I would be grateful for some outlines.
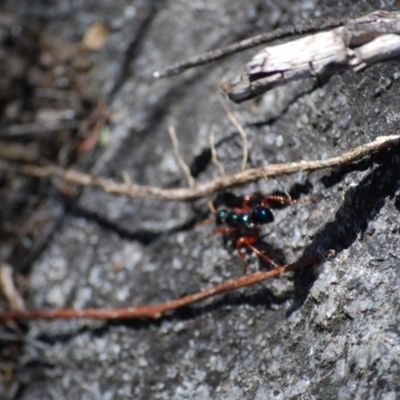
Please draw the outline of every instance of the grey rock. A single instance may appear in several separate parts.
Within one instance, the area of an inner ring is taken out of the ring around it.
[[[389,151],[343,169],[291,175],[235,189],[235,193],[248,193],[257,188],[265,192],[289,191],[300,183],[317,202],[275,211],[276,220],[266,231],[266,242],[289,262],[305,254],[332,248],[339,254],[332,262],[209,301],[152,322],[37,321],[29,323],[28,337],[44,346],[26,345],[20,361],[20,375],[27,373],[20,399],[120,399],[393,399],[400,394],[400,334],[399,325],[400,261],[400,156],[397,151]],[[129,4],[100,1],[94,7],[85,2],[57,1],[45,6],[39,1],[21,2],[18,12],[48,18],[44,28],[49,32],[62,29],[64,35],[76,40],[92,22],[106,20],[113,29],[107,47],[91,56],[96,66],[92,83],[109,102],[112,111],[111,142],[96,162],[92,172],[105,175],[127,170],[134,182],[163,187],[185,184],[171,152],[166,128],[172,123],[176,128],[183,156],[191,164],[208,146],[208,133],[213,129],[218,144],[218,156],[228,172],[236,171],[240,164],[242,144],[221,108],[218,86],[223,75],[239,73],[254,51],[250,51],[170,79],[153,81],[150,75],[156,68],[279,26],[323,16],[359,16],[383,7],[391,9],[393,1],[346,2],[272,1],[164,2],[138,0]],[[200,209],[206,210],[205,199],[192,204],[118,198],[94,189],[85,189],[78,206],[102,216],[109,223],[108,228],[89,218],[68,214],[32,269],[29,307],[117,307],[165,301],[242,273],[242,267],[234,251],[212,234],[214,227],[188,224]],[[332,157],[380,136],[399,132],[398,59],[376,65],[358,75],[349,71],[316,85],[308,81],[277,88],[256,101],[235,106],[249,136],[251,165]],[[210,163],[196,178],[202,183],[218,175],[216,168]],[[41,374],[27,374],[28,366],[37,361]],[[112,268],[116,263],[126,267],[116,274]],[[257,269],[255,258],[250,268]]]

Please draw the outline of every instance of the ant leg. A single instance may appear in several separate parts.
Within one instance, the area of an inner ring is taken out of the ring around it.
[[[260,257],[261,259],[270,264],[276,268],[281,266],[276,263],[253,245],[258,239],[257,237],[242,237],[242,238],[237,239],[236,246],[238,250],[239,257],[244,263],[244,254],[241,252],[240,247],[246,246]],[[245,271],[247,271],[247,263],[244,264],[246,264]]]
[[[238,253],[239,258],[241,259],[244,265],[244,268],[246,275],[248,266],[247,262],[245,260],[245,256],[243,252],[241,251],[241,247],[245,246],[249,248],[261,258],[265,261],[271,264],[275,267],[279,266],[272,260],[266,256],[259,250],[255,247],[254,246],[253,244],[257,242],[258,238],[259,237],[251,236],[246,236],[239,238],[236,242],[236,246]]]
[[[214,230],[214,234],[224,234],[232,236],[237,235],[237,229],[232,227],[221,227]]]
[[[298,200],[294,200],[289,197],[275,195],[271,195],[269,196],[265,196],[262,201],[262,204],[266,207],[270,207],[270,202],[273,202],[283,204],[295,204],[299,201]]]
[[[238,210],[250,211],[257,205],[262,205],[269,208],[270,206],[270,202],[274,202],[276,203],[292,205],[292,204],[307,203],[311,203],[315,202],[315,198],[312,197],[310,198],[300,200],[291,198],[290,195],[285,196],[277,195],[272,195],[262,196],[259,192],[255,192],[250,195],[245,196],[243,199],[242,208],[235,208]]]
[[[291,205],[294,204],[307,203],[311,203],[315,202],[315,198],[311,197],[306,199],[301,200],[293,199],[290,197],[280,196],[276,195],[272,195],[270,196],[265,196],[262,201],[262,204],[266,207],[270,207],[270,202],[273,202],[283,204],[287,204]]]
[[[252,241],[253,243],[257,240],[256,238],[248,237],[240,237],[236,242],[236,247],[238,254],[239,259],[242,261],[245,274],[247,274],[248,268],[248,264],[245,259],[245,254],[241,251],[241,247],[245,246],[247,243],[247,241]]]
[[[266,262],[270,264],[275,268],[282,267],[282,265],[279,265],[275,263],[272,259],[265,255],[265,254],[255,247],[250,243],[245,243],[245,245],[251,249],[254,252],[262,259]]]
[[[241,251],[240,247],[241,247],[246,244],[241,244],[241,240],[245,238],[239,238],[236,242],[236,247],[238,254],[239,257],[243,264],[245,273],[246,275],[248,266],[247,262],[245,260],[245,256],[243,252]],[[234,236],[238,234],[238,230],[232,227],[221,227],[214,230],[214,234],[224,234]],[[254,243],[257,239],[255,237]],[[252,239],[254,238],[249,238]]]
[[[260,205],[262,204],[263,196],[258,192],[253,192],[252,194],[248,195],[243,198],[242,209],[246,211],[251,211],[256,205]]]

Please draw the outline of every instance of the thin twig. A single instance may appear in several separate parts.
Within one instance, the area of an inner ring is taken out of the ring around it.
[[[21,296],[15,286],[13,278],[13,268],[7,263],[0,261],[0,284],[1,290],[7,300],[11,310],[24,310],[24,302]]]
[[[243,153],[242,162],[241,166],[240,171],[244,171],[245,170],[248,159],[248,142],[247,135],[241,124],[239,122],[235,116],[229,109],[227,105],[223,102],[222,103],[223,107],[227,115],[227,116],[231,122],[235,127],[240,135],[242,139],[243,145]]]
[[[43,167],[29,164],[23,165],[18,165],[0,160],[0,170],[22,174],[40,178],[57,177],[68,183],[77,185],[98,187],[111,194],[128,196],[134,198],[149,198],[162,200],[181,201],[193,200],[211,195],[216,192],[262,179],[301,172],[312,171],[326,168],[337,167],[360,160],[370,154],[391,147],[400,145],[400,135],[378,137],[373,141],[350,150],[339,156],[324,160],[295,162],[280,164],[271,164],[257,168],[253,168],[231,175],[217,178],[206,183],[199,184],[194,188],[183,188],[165,189],[134,184],[119,183],[109,178],[99,177],[71,169],[66,170],[54,165],[50,165]]]
[[[31,136],[42,135],[65,130],[76,129],[79,125],[77,121],[64,121],[58,123],[54,125],[48,126],[43,124],[37,123],[23,124],[13,125],[0,129],[0,135],[3,137],[26,136]]]
[[[277,29],[271,32],[267,32],[232,44],[226,47],[214,50],[192,57],[185,61],[174,64],[158,71],[153,72],[153,78],[162,78],[174,76],[186,70],[196,66],[201,66],[220,59],[232,54],[279,39],[295,35],[312,33],[327,29],[331,29],[344,24],[349,20],[346,18],[339,18],[337,19],[324,19],[313,21],[307,21],[299,25]]]
[[[215,145],[214,136],[214,132],[212,131],[210,131],[209,138],[209,142],[211,154],[212,158],[211,159],[213,163],[218,169],[220,173],[221,176],[226,176],[225,171],[223,165],[219,162]]]
[[[331,259],[335,256],[334,251],[331,250],[326,253],[322,254],[288,265],[278,267],[270,271],[260,272],[260,271],[237,278],[228,280],[217,285],[204,289],[200,291],[168,302],[134,308],[106,309],[66,309],[44,310],[6,311],[0,312],[0,321],[8,320],[31,319],[63,319],[80,318],[103,319],[111,320],[114,319],[134,319],[143,318],[156,319],[167,313],[183,307],[188,306],[212,296],[218,295],[241,288],[253,285],[279,276],[283,274],[303,267],[310,266],[327,259]]]
[[[190,172],[190,169],[184,160],[180,152],[179,147],[179,146],[176,134],[175,129],[173,126],[169,126],[168,131],[172,144],[174,156],[179,166],[183,172],[187,181],[189,188],[193,189],[196,185],[195,179],[193,177]]]
[[[34,162],[39,159],[39,155],[38,146],[34,145],[27,145],[26,143],[22,144],[4,141],[0,141],[0,159],[12,161],[30,162]]]
[[[210,212],[211,212],[212,215],[216,216],[217,214],[217,210],[214,205],[213,201],[210,198],[207,202],[208,207]],[[212,218],[212,220],[215,220],[215,218]]]
[[[127,170],[123,170],[121,174],[122,176],[123,182],[127,185],[132,186],[132,184],[133,184],[129,174]]]

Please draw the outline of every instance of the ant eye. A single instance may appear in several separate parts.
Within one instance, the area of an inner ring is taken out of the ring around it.
[[[270,209],[266,207],[262,206],[256,206],[258,207],[254,207],[251,213],[250,217],[252,222],[256,224],[264,224],[272,222],[274,219],[274,217]]]
[[[219,211],[216,217],[216,223],[217,225],[221,225],[225,223],[225,220],[228,213],[226,210],[223,210]]]

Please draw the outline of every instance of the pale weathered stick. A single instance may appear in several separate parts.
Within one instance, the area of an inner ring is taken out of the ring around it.
[[[150,198],[163,200],[184,201],[192,200],[207,196],[221,190],[267,178],[300,172],[310,171],[332,167],[337,167],[357,161],[374,152],[387,148],[400,145],[400,134],[390,136],[382,136],[369,143],[357,147],[339,156],[324,160],[295,162],[283,164],[271,164],[258,168],[249,169],[232,175],[219,177],[207,183],[199,184],[194,188],[187,188],[165,189],[154,187],[123,183],[119,183],[109,178],[98,177],[71,169],[67,170],[53,165],[43,167],[34,165],[16,165],[0,160],[0,170],[8,171],[40,178],[57,177],[68,183],[83,186],[91,186],[98,187],[109,193],[137,198]]]
[[[254,56],[252,60],[246,65],[246,74],[221,83],[221,89],[228,95],[230,99],[238,103],[251,99],[275,87],[296,80],[321,77],[333,74],[346,68],[351,68],[356,72],[374,63],[400,55],[400,12],[393,12],[377,11],[364,17],[349,21],[346,25],[329,31],[307,36],[303,38],[276,46],[267,47]]]
[[[333,28],[344,24],[348,20],[343,18],[339,19],[331,19],[323,19],[311,21],[307,21],[295,26],[279,28],[273,31],[264,33],[232,44],[226,47],[214,50],[203,54],[197,55],[189,59],[167,67],[159,71],[153,72],[153,78],[163,78],[172,76],[180,73],[190,68],[207,64],[214,61],[221,59],[229,55],[275,40],[295,35],[311,33]]]
[[[8,320],[31,319],[63,319],[80,318],[103,319],[111,320],[114,319],[130,319],[145,318],[156,319],[169,312],[195,303],[210,297],[262,282],[300,268],[313,265],[324,260],[333,258],[335,253],[331,250],[326,253],[322,254],[299,261],[293,264],[278,267],[270,271],[264,272],[257,272],[235,279],[231,279],[214,286],[204,289],[200,291],[168,302],[163,303],[132,308],[108,309],[66,309],[42,310],[0,311],[0,321]]]

